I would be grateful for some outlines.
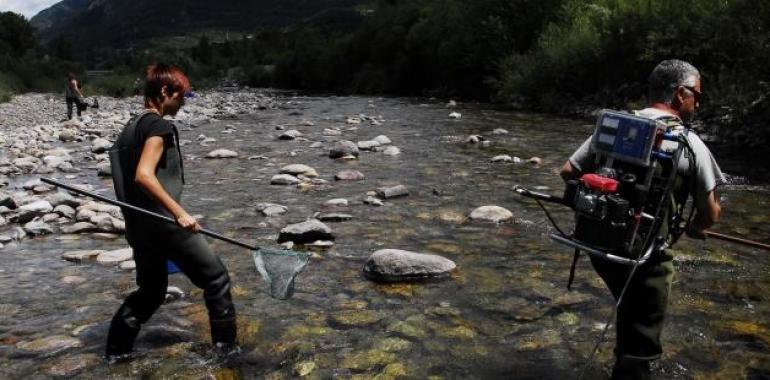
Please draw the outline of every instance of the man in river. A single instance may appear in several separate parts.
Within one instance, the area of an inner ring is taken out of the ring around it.
[[[650,362],[659,358],[662,354],[661,333],[673,276],[673,257],[670,252],[663,250],[654,255],[649,261],[638,267],[617,310],[615,360],[611,379],[650,379]],[[654,69],[649,77],[648,108],[634,112],[639,116],[664,121],[679,127],[687,125],[693,118],[698,107],[702,91],[700,72],[689,63],[673,59],[660,62]],[[688,191],[692,195],[696,213],[686,232],[692,238],[705,239],[705,230],[719,220],[721,211],[716,189],[724,180],[722,173],[711,153],[702,141],[692,131],[686,136],[693,150],[695,168],[680,169],[681,174],[686,176],[691,173],[695,178],[686,178],[679,184],[692,183]],[[631,267],[592,257],[591,262],[616,299],[624,287]],[[594,154],[591,149],[589,137],[562,167],[561,176],[566,180],[578,178],[583,174],[593,172]],[[677,199],[675,203],[685,202],[688,194],[684,193],[684,199]],[[663,235],[667,232],[662,227],[656,235]],[[674,194],[682,193],[681,188],[674,190]]]
[[[67,76],[67,81],[65,85],[65,99],[67,106],[67,120],[72,120],[73,107],[75,107],[77,112],[77,116],[80,117],[81,115],[83,100],[83,95],[80,90],[79,85],[74,73],[70,72]]]
[[[180,204],[184,175],[178,132],[175,126],[163,117],[176,115],[185,102],[185,95],[190,89],[188,78],[177,68],[162,63],[149,67],[145,87],[145,110],[128,122],[113,148],[119,155],[119,163],[113,163],[117,195],[128,203],[173,218],[177,226],[124,209],[126,228],[126,238],[133,249],[138,289],[129,295],[113,317],[107,338],[106,357],[112,361],[124,358],[132,351],[133,345],[142,324],[146,322],[165,300],[167,285],[167,260],[171,260],[194,284],[202,289],[209,316],[212,341],[218,354],[238,353],[236,342],[236,313],[231,297],[229,275],[221,260],[213,253],[204,238],[198,232],[201,228],[197,221]]]

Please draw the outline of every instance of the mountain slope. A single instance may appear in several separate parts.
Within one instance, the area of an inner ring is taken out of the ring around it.
[[[38,30],[43,41],[49,42],[61,35],[67,36],[73,43],[75,49],[80,51],[104,48],[124,48],[134,46],[150,38],[161,36],[172,36],[202,31],[215,30],[238,32],[248,32],[260,29],[288,26],[306,20],[311,20],[334,9],[337,14],[333,19],[351,22],[359,17],[355,7],[369,1],[365,0],[165,0],[65,0],[42,12],[31,20]]]

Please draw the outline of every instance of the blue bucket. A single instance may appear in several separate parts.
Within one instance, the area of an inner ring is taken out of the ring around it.
[[[167,260],[167,273],[169,274],[173,274],[177,273],[181,271],[171,260]]]

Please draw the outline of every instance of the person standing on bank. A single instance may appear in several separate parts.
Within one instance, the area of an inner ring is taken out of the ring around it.
[[[649,261],[638,267],[617,312],[616,331],[615,363],[612,373],[612,379],[647,379],[651,377],[649,363],[662,355],[661,333],[673,277],[673,255],[664,250],[655,254]],[[649,78],[648,108],[635,112],[636,115],[665,122],[672,130],[682,132],[693,118],[698,107],[702,91],[700,72],[689,63],[673,59],[660,62],[654,69]],[[694,154],[694,168],[689,168],[691,160],[685,159],[680,160],[679,172],[684,178],[673,191],[675,207],[686,202],[688,195],[692,195],[696,213],[686,232],[692,238],[705,239],[705,230],[720,219],[721,209],[716,189],[725,179],[711,152],[694,132],[685,134]],[[629,274],[630,267],[591,257],[592,264],[617,300]],[[594,154],[591,150],[589,137],[562,167],[561,175],[565,180],[574,179],[593,171]],[[655,233],[665,237],[666,227]]]
[[[191,89],[188,79],[178,68],[164,64],[149,66],[145,86],[145,110],[127,123],[113,148],[121,152],[119,167],[112,170],[122,177],[115,179],[115,183],[122,183],[124,188],[115,190],[127,203],[174,218],[178,225],[162,222],[127,209],[123,209],[126,225],[126,238],[132,248],[136,265],[136,281],[139,288],[129,295],[112,319],[107,339],[106,354],[109,360],[125,358],[132,350],[134,342],[142,324],[146,322],[164,301],[167,287],[167,260],[171,260],[197,286],[203,289],[205,302],[209,314],[212,342],[219,354],[237,352],[236,337],[236,315],[230,292],[230,279],[224,264],[212,251],[203,237],[196,233],[202,226],[179,204],[184,182],[184,174],[177,128],[162,117],[175,115],[184,104],[185,94]]]
[[[67,120],[72,120],[73,106],[75,107],[77,112],[77,116],[80,117],[81,115],[81,106],[83,95],[80,90],[79,85],[74,73],[70,72],[67,76],[67,81],[65,87],[65,97],[67,108]]]

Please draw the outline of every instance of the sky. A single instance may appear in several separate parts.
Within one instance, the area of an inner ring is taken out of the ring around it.
[[[0,0],[0,12],[11,11],[24,15],[28,20],[39,12],[62,0]]]

